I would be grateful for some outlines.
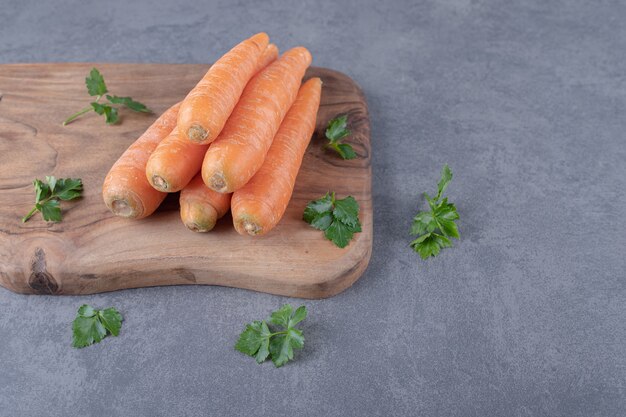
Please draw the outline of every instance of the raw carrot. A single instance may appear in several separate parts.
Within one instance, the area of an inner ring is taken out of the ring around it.
[[[320,101],[322,83],[319,78],[311,78],[300,89],[296,100],[284,119],[274,139],[261,168],[244,187],[238,190],[233,194],[231,206],[234,225],[239,234],[262,235],[271,230],[282,218],[291,197],[298,172],[305,152],[315,128],[317,114]]]
[[[278,130],[283,118],[295,100],[304,72],[311,62],[311,56],[308,50],[302,47],[296,47],[283,54],[280,58],[254,77],[246,87],[240,100],[219,137],[207,151],[202,167],[202,174],[205,184],[213,190],[226,193],[235,191],[245,185],[261,166],[274,136]]]
[[[161,141],[150,157],[146,166],[146,176],[151,185],[156,189],[163,192],[174,192],[179,191],[200,171],[205,153],[209,145],[202,145],[190,141],[185,137],[180,136],[177,128],[167,137]],[[276,45],[270,43],[257,62],[257,73],[277,58],[278,52]]]
[[[255,74],[262,70],[268,65],[277,59],[279,54],[279,49],[275,44],[271,43],[266,47],[257,64]]]
[[[217,220],[225,215],[230,207],[231,194],[226,194],[218,193],[207,188],[203,182],[200,174],[197,174],[191,181],[180,193],[180,212],[181,218],[186,227],[193,231],[200,232],[206,232],[213,229]]]
[[[205,144],[211,142],[218,136],[227,120],[233,110],[250,78],[255,74],[257,62],[269,43],[269,37],[264,33],[259,33],[237,45],[214,63],[199,83],[192,89],[184,100],[179,112],[178,121],[179,133],[193,142]]]
[[[164,199],[166,194],[155,190],[146,179],[145,170],[148,159],[161,140],[167,136],[175,127],[180,104],[177,103],[166,111],[126,150],[114,164],[104,180],[103,189],[103,198],[107,206],[115,215],[130,218],[142,218],[152,214]]]

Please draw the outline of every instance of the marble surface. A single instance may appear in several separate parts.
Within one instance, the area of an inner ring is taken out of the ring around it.
[[[0,1],[0,63],[56,61],[201,63],[210,61],[249,34],[265,29],[283,50],[302,43],[314,54],[314,64],[344,71],[361,85],[368,99],[372,124],[375,243],[369,270],[352,288],[331,299],[304,302],[311,314],[303,324],[307,344],[292,363],[278,370],[268,363],[259,366],[232,348],[245,322],[262,318],[286,301],[296,305],[303,301],[220,287],[178,287],[143,289],[80,297],[23,296],[0,288],[0,417],[41,416],[204,416],[208,415],[327,416],[626,416],[626,180],[626,4],[616,1],[322,1],[318,2],[248,1]],[[408,248],[410,219],[424,203],[421,192],[434,190],[441,166],[448,162],[456,175],[447,193],[459,209],[462,240],[433,260],[423,261]],[[99,307],[116,306],[126,319],[120,336],[82,350],[71,349],[71,321],[82,302]]]

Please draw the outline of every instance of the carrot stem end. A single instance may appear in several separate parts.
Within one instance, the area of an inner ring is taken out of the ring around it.
[[[208,131],[201,126],[196,124],[197,125],[193,125],[187,130],[187,135],[190,140],[194,142],[202,142],[208,137],[209,133]]]
[[[155,174],[152,178],[152,183],[154,187],[160,191],[167,192],[169,188],[169,184],[168,183],[164,178],[160,176]]]

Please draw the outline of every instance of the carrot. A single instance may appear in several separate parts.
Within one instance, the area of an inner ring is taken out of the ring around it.
[[[197,144],[179,135],[177,128],[160,143],[150,157],[146,166],[146,176],[151,185],[156,189],[163,192],[174,192],[179,191],[200,171],[204,156],[209,146]],[[269,44],[257,62],[257,72],[276,59],[278,54],[278,48],[273,44]]]
[[[173,192],[180,191],[191,179],[198,172],[208,145],[198,145],[179,137],[177,126],[166,138],[161,141],[149,158],[146,166],[145,175],[152,187],[162,192]]]
[[[258,60],[268,45],[269,39],[266,33],[259,33],[237,45],[214,63],[199,83],[192,89],[184,100],[179,112],[178,121],[179,133],[193,142],[205,144],[212,142],[220,133],[239,99],[247,83],[255,73]]]
[[[124,152],[111,168],[104,181],[102,194],[105,204],[115,215],[130,218],[143,218],[153,213],[167,195],[154,189],[146,179],[145,170],[148,159],[161,140],[167,136],[175,127],[180,104],[177,103],[166,111]]]
[[[279,49],[275,44],[271,43],[266,47],[257,64],[255,74],[262,70],[268,65],[277,59],[279,54]]]
[[[292,194],[296,178],[305,152],[315,128],[317,114],[320,101],[322,83],[319,78],[311,78],[300,89],[296,100],[283,121],[274,139],[261,168],[244,187],[233,193],[231,210],[232,209],[234,225],[239,234],[262,235],[271,230],[281,219],[286,209]]]
[[[226,193],[235,191],[245,185],[261,166],[274,136],[278,130],[283,118],[295,100],[301,80],[312,59],[308,50],[302,47],[297,47],[288,51],[253,78],[247,86],[220,136],[215,141],[206,153],[202,167],[202,174],[205,184],[213,190]]]
[[[200,232],[206,232],[213,229],[217,220],[225,215],[230,207],[231,194],[224,194],[215,192],[207,188],[203,182],[200,174],[197,174],[191,181],[180,193],[180,212],[181,218],[186,227],[193,231]]]

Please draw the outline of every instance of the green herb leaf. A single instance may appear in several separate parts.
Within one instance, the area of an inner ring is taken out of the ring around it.
[[[448,165],[446,163],[442,169],[440,182],[439,180],[438,185],[438,191],[437,196],[435,200],[439,200],[443,194],[449,183],[452,179],[452,172]]]
[[[45,183],[38,179],[35,179],[33,183],[36,191],[36,197],[35,202],[37,203],[49,197],[51,193],[50,187]]]
[[[123,106],[136,112],[151,113],[151,110],[147,108],[144,104],[134,100],[130,97],[125,97],[113,95],[106,95],[109,104],[103,104],[98,101],[108,92],[104,79],[100,72],[94,67],[86,79],[87,90],[90,96],[96,97],[95,101],[91,102],[89,106],[80,110],[66,119],[63,123],[64,126],[76,119],[89,112],[93,111],[100,115],[104,115],[106,123],[110,125],[116,124],[119,120],[118,109],[114,104]]]
[[[92,102],[91,105],[96,113],[100,115],[105,115],[105,120],[107,124],[115,124],[118,120],[118,110],[115,108],[105,104],[101,104],[96,102]]]
[[[289,334],[282,334],[274,336],[270,342],[270,350],[271,358],[275,366],[279,367],[283,365],[293,358],[293,349],[291,345],[291,338]]]
[[[331,212],[333,208],[333,202],[331,194],[327,193],[325,196],[317,200],[311,201],[307,206],[305,210],[305,216],[307,212],[312,215],[315,216],[322,213]]]
[[[436,196],[433,200],[426,192],[424,195],[430,207],[430,211],[419,212],[414,218],[411,228],[411,234],[420,236],[409,244],[424,260],[431,256],[437,256],[442,248],[452,247],[452,243],[449,238],[460,238],[458,228],[455,222],[459,217],[456,207],[445,198],[441,198],[452,178],[452,172],[446,163],[442,169],[441,178],[438,184],[438,191]]]
[[[344,160],[349,160],[358,158],[357,157],[357,155],[353,148],[350,144],[340,143],[342,144],[337,144],[337,148],[336,149],[339,154]]]
[[[122,317],[120,313],[114,308],[108,308],[98,312],[98,315],[102,323],[107,330],[114,336],[118,336],[121,328],[122,322]]]
[[[90,96],[101,96],[108,92],[104,79],[100,72],[96,68],[92,68],[89,76],[85,80],[88,92]]]
[[[37,211],[41,212],[42,216],[44,220],[57,222],[62,220],[62,217],[59,200],[72,200],[81,196],[83,188],[81,179],[64,178],[58,179],[53,176],[46,176],[46,183],[36,178],[33,183],[35,190],[35,205],[27,215],[22,218],[22,222],[25,222],[33,216]]]
[[[353,236],[353,232],[349,226],[335,219],[329,227],[325,231],[325,237],[333,242],[337,247],[341,248],[345,248],[349,243]]]
[[[359,211],[359,206],[355,199],[351,196],[338,200],[336,199],[334,194],[327,193],[324,197],[310,202],[305,209],[302,219],[313,227],[324,232],[325,237],[330,240],[338,247],[343,248],[347,246],[353,237],[354,233],[361,232],[361,225],[358,217]]]
[[[261,363],[266,360],[269,355],[269,345],[271,333],[265,321],[254,321],[246,326],[246,329],[241,334],[238,341],[235,346],[235,349],[249,356],[255,357],[257,363]]]
[[[289,320],[288,327],[292,328],[293,327],[305,319],[307,315],[307,311],[305,306],[300,306],[290,318]]]
[[[62,216],[59,201],[55,199],[50,199],[36,204],[37,210],[41,212],[42,216],[45,221],[49,221],[58,222],[62,220]]]
[[[89,305],[85,304],[78,308],[78,315],[84,317],[92,317],[96,314],[96,310],[92,307]]]
[[[104,310],[97,310],[86,304],[79,307],[76,317],[72,324],[73,336],[72,346],[76,348],[82,348],[99,342],[109,334],[115,336],[119,335],[122,321],[122,315],[114,308],[108,308]]]
[[[328,192],[325,196],[317,200],[310,202],[305,209],[303,216],[303,219],[314,227],[320,230],[325,230],[332,222],[332,217],[333,203],[331,195]]]
[[[78,179],[68,178],[66,179],[59,179],[54,190],[54,194],[60,199],[65,201],[72,200],[79,197],[83,190],[82,180]]]
[[[51,193],[54,193],[57,181],[55,177],[53,176],[45,176],[47,184],[48,182],[48,187]]]
[[[134,111],[138,112],[151,113],[151,110],[149,109],[143,104],[139,102],[135,101],[130,97],[121,97],[117,96],[105,95],[108,101],[114,104],[121,104]]]
[[[343,199],[335,201],[335,206],[333,212],[334,217],[340,221],[346,224],[351,226],[355,226],[358,222],[359,206],[355,199],[351,195]]]
[[[351,131],[347,127],[348,115],[342,115],[330,121],[325,132],[325,136],[329,141],[326,145],[327,148],[332,149],[340,155],[345,160],[353,159],[358,156],[350,144],[341,143],[343,139],[350,135]]]
[[[331,143],[336,143],[341,139],[349,135],[351,131],[347,127],[347,115],[343,115],[331,120],[330,120],[326,130],[325,134]]]
[[[75,319],[72,326],[73,332],[73,339],[72,346],[76,348],[82,348],[101,341],[106,335],[106,330],[100,321],[95,317],[86,318],[88,317],[77,316]]]
[[[333,221],[333,215],[331,211],[327,211],[329,212],[323,213],[312,219],[309,223],[312,227],[322,231],[327,230]]]
[[[301,330],[297,329],[295,326],[307,317],[306,306],[300,306],[294,313],[291,305],[287,304],[282,306],[279,310],[273,312],[268,320],[274,328],[269,327],[266,321],[254,321],[246,326],[235,345],[235,349],[247,355],[255,358],[258,364],[264,362],[267,358],[271,358],[276,367],[280,367],[289,361],[293,359],[294,354],[293,349],[301,349],[304,345],[304,337]]]
[[[433,213],[424,211],[417,214],[414,219],[411,230],[411,235],[420,235],[425,233],[429,233],[433,231],[437,228],[437,224],[434,219]]]
[[[426,259],[431,256],[435,256],[439,254],[441,248],[449,247],[453,246],[451,242],[447,237],[434,233],[428,233],[411,242],[411,245],[415,251],[419,253],[422,259]]]
[[[288,327],[288,324],[293,311],[292,306],[288,304],[284,304],[279,310],[272,312],[269,319],[270,323],[276,326],[284,327]]]

